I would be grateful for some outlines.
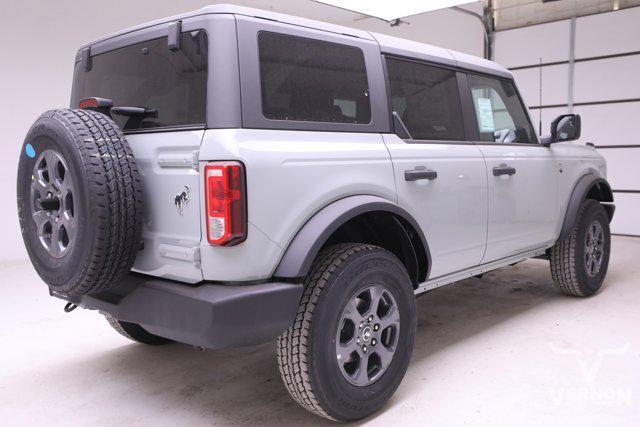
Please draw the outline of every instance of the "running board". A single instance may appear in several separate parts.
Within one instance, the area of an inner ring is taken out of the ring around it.
[[[492,270],[542,255],[546,252],[547,247],[537,249],[520,254],[483,264],[453,273],[428,280],[418,285],[414,292],[416,294],[421,294],[439,287],[462,280],[485,273]]]

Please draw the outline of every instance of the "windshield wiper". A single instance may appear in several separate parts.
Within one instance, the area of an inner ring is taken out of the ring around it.
[[[113,102],[111,99],[94,97],[86,98],[80,101],[79,106],[80,108],[98,111],[108,115],[113,114],[128,117],[134,117],[139,118],[152,117],[156,118],[158,115],[157,110],[144,107],[133,107],[125,106],[113,107]]]
[[[144,107],[137,107],[122,106],[118,107],[112,107],[110,110],[111,114],[119,115],[129,117],[157,117],[158,113],[156,109],[151,109]]]

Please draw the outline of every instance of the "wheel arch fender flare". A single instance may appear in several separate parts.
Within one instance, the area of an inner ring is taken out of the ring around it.
[[[575,224],[580,207],[587,198],[593,199],[603,203],[609,219],[611,222],[615,209],[615,205],[613,205],[613,193],[609,184],[605,179],[592,173],[581,176],[574,187],[569,200],[559,238],[560,241],[566,239],[571,233]]]
[[[431,265],[431,257],[425,236],[418,224],[411,214],[396,204],[378,196],[366,195],[357,195],[343,198],[324,207],[311,217],[299,230],[286,249],[274,273],[274,277],[285,278],[296,278],[305,277],[308,273],[314,260],[321,249],[335,231],[350,220],[360,215],[370,212],[387,212],[403,219],[412,226],[422,243],[428,263],[427,278]]]

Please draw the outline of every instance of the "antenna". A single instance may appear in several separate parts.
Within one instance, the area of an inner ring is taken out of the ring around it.
[[[539,136],[542,136],[542,117],[541,119],[542,111],[542,59],[540,56],[539,61]]]

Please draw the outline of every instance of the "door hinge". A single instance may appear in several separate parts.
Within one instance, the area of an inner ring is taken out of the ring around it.
[[[194,170],[199,171],[199,151],[193,151],[192,154],[192,166]]]
[[[199,151],[194,151],[190,152],[179,152],[175,153],[171,152],[165,153],[160,153],[158,156],[158,163],[160,167],[167,168],[192,168],[198,171],[199,165]]]
[[[174,245],[164,244],[160,244],[159,249],[160,255],[164,257],[188,262],[191,262],[197,266],[195,267],[199,267],[201,259],[201,253],[199,247],[186,247]]]

